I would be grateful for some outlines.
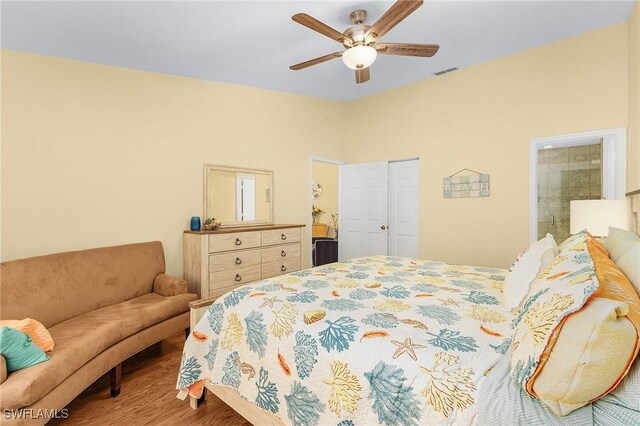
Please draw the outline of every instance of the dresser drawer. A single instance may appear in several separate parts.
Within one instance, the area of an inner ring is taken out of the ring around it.
[[[287,243],[300,241],[301,235],[300,228],[288,228],[276,230],[262,231],[262,245],[264,246]]]
[[[252,281],[259,280],[261,277],[261,264],[249,266],[235,270],[227,270],[216,272],[211,272],[209,275],[209,289],[210,291],[226,287],[245,284]]]
[[[287,257],[280,260],[271,262],[267,262],[262,264],[262,278],[269,278],[275,276],[297,271],[300,270],[301,262],[300,257]]]
[[[284,244],[276,246],[272,246],[267,248],[262,248],[262,263],[277,262],[283,260],[287,258],[300,257],[300,243],[294,243],[292,244]]]
[[[247,283],[241,283],[243,284],[228,286],[230,287],[216,288],[209,291],[209,298],[217,298],[234,289],[241,286],[245,285]]]
[[[209,272],[211,273],[223,271],[225,270],[234,271],[240,270],[250,266],[260,265],[262,261],[260,249],[252,249],[248,250],[241,250],[209,255]]]
[[[209,252],[212,253],[251,248],[260,247],[261,243],[261,233],[257,231],[252,232],[243,232],[209,235]]]

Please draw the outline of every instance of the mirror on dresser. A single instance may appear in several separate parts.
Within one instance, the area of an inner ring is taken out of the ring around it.
[[[230,227],[269,224],[273,223],[273,171],[204,164],[204,218],[213,218],[222,223],[222,227]]]

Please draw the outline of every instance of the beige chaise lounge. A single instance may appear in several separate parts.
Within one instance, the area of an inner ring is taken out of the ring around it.
[[[45,411],[61,410],[94,381],[107,372],[111,373],[111,394],[116,397],[120,390],[120,374],[122,361],[151,345],[189,327],[188,302],[197,299],[196,295],[187,293],[186,281],[166,275],[163,247],[160,241],[55,254],[1,263],[1,319],[33,318],[43,323],[51,333],[55,346],[48,361],[1,377],[0,400],[2,423],[44,424],[47,420]],[[41,418],[26,421],[7,420],[7,410],[21,409],[21,416]],[[0,361],[3,374],[5,361],[3,357]]]

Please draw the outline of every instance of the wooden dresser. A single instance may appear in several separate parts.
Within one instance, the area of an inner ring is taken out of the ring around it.
[[[258,280],[300,270],[302,262],[302,225],[283,224],[229,228],[224,228],[214,231],[184,231],[184,277],[188,282],[189,292],[198,294],[202,298],[217,297],[236,287]]]

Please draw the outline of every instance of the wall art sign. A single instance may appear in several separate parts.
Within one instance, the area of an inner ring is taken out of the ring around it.
[[[443,198],[463,198],[486,197],[490,197],[490,175],[476,172],[470,169],[465,168],[450,176],[443,178]],[[473,173],[471,174],[460,174],[466,171]]]

